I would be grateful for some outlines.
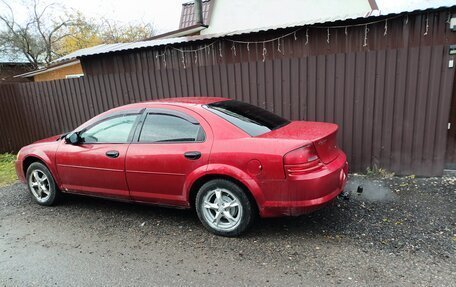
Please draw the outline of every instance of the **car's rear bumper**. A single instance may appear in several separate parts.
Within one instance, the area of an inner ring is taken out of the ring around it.
[[[292,216],[297,216],[317,210],[332,202],[343,190],[347,181],[348,165],[345,154],[340,150],[338,157],[333,161],[326,165],[323,170],[304,175],[295,176],[289,177],[284,181],[275,187],[281,189],[283,194],[282,200],[266,201],[260,209],[260,216],[265,217]]]

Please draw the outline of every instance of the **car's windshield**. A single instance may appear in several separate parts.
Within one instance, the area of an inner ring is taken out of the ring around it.
[[[261,108],[245,103],[234,100],[230,100],[226,101],[223,101],[210,104],[206,106],[209,110],[241,129],[252,136],[257,136],[271,131],[287,125],[290,121]]]

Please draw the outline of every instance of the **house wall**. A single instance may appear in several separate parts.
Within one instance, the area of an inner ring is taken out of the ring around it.
[[[332,19],[337,14],[339,19],[363,17],[372,10],[368,0],[319,0],[317,6],[314,0],[251,0],[247,1],[243,0],[217,0],[212,4],[214,5],[209,27],[201,32],[201,34],[228,33],[226,32],[249,30],[259,28],[278,26],[284,26],[284,24],[290,24],[303,22],[310,23],[321,22],[321,20]]]
[[[54,70],[40,74],[34,76],[33,78],[35,82],[49,81],[54,80],[60,79],[64,79],[69,75],[83,74],[83,70],[81,65],[80,63],[76,63],[76,64],[69,66],[64,67]]]

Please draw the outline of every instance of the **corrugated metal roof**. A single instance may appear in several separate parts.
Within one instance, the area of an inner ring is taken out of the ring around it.
[[[86,56],[88,55],[102,53],[111,50],[115,49],[115,48],[126,44],[124,43],[120,43],[116,44],[102,44],[95,46],[78,50],[59,58],[53,61],[53,62],[57,62],[66,61],[72,59],[78,58],[82,56]]]
[[[316,20],[293,23],[270,27],[264,27],[255,29],[239,31],[235,31],[227,33],[212,34],[180,37],[174,38],[159,39],[127,43],[109,44],[104,44],[89,48],[79,50],[53,61],[57,62],[65,61],[77,58],[95,55],[117,52],[137,49],[148,48],[192,42],[241,35],[266,31],[271,31],[281,29],[314,25],[326,25],[329,23],[352,20],[372,20],[379,17],[391,17],[405,13],[416,13],[444,9],[448,9],[456,7],[456,5],[446,6],[436,8],[432,8],[420,10],[404,11],[397,13],[382,15],[355,15],[347,15],[334,17],[324,18]]]

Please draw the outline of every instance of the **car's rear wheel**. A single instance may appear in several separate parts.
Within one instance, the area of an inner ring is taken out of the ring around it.
[[[254,220],[254,213],[252,204],[242,188],[233,182],[225,179],[214,179],[204,184],[198,192],[196,199],[196,208],[198,216],[203,225],[210,231],[215,234],[223,236],[238,236],[248,229]]]
[[[35,162],[30,165],[27,170],[26,177],[28,185],[28,188],[34,199],[38,204],[46,206],[50,206],[56,203],[59,197],[60,193],[50,172],[46,166],[39,162]]]

